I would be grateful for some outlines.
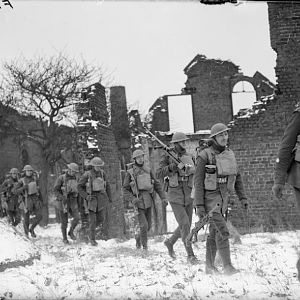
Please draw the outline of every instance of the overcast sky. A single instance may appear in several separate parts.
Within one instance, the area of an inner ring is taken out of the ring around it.
[[[197,1],[179,2],[165,1],[122,2],[112,1],[21,1],[11,0],[14,10],[0,2],[1,60],[5,61],[23,55],[30,58],[35,55],[51,55],[62,51],[76,58],[82,57],[88,62],[104,66],[106,73],[113,73],[113,85],[125,85],[128,104],[146,112],[156,99],[165,94],[180,93],[186,79],[183,69],[197,54],[203,54],[208,58],[229,60],[240,66],[245,75],[253,76],[257,69],[276,84],[274,67],[277,54],[271,49],[270,42],[267,6],[266,2],[258,3],[243,3],[237,6],[230,4],[211,6],[201,4]]]

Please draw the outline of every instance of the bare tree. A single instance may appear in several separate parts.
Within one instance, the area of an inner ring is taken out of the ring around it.
[[[66,134],[76,123],[76,104],[81,99],[80,95],[83,88],[102,79],[101,68],[88,66],[84,61],[79,63],[61,53],[56,56],[48,57],[37,57],[33,59],[20,59],[4,63],[4,71],[0,91],[2,104],[15,109],[22,115],[30,115],[35,117],[39,125],[38,128],[27,129],[25,130],[19,126],[10,126],[10,130],[24,139],[29,140],[35,143],[41,151],[42,163],[40,179],[41,183],[41,192],[45,206],[45,210],[43,214],[43,222],[48,224],[48,202],[47,179],[52,166],[61,158],[62,150],[71,146],[70,134]]]

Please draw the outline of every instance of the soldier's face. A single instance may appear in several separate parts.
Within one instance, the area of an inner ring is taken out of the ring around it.
[[[228,141],[228,132],[226,131],[224,132],[223,132],[219,134],[217,134],[215,138],[217,142],[220,146],[226,146]]]
[[[69,168],[68,172],[70,176],[74,176],[76,172],[70,169]]]
[[[17,173],[11,173],[11,177],[15,179],[16,177],[17,179]]]
[[[142,165],[144,162],[144,156],[142,155],[138,156],[135,158],[135,159],[138,164]]]
[[[31,177],[33,173],[34,172],[30,170],[26,170],[28,171],[25,171],[25,175],[29,177]]]
[[[101,167],[99,166],[94,166],[94,170],[97,172],[99,172],[101,169]]]

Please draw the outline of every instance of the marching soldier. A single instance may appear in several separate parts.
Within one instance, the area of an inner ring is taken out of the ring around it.
[[[296,204],[299,214],[300,212],[300,104],[299,102],[289,121],[288,125],[285,130],[278,151],[278,156],[276,160],[275,170],[274,175],[274,184],[272,188],[273,194],[277,197],[275,198],[281,199],[283,195],[284,186],[286,182],[293,187]],[[298,279],[300,282],[300,257],[297,263],[298,275]]]
[[[224,216],[228,205],[229,194],[235,190],[239,198],[244,209],[247,209],[248,205],[247,199],[245,195],[241,176],[238,170],[237,163],[233,151],[227,148],[228,134],[229,128],[220,122],[212,126],[210,138],[212,143],[209,147],[202,150],[198,157],[195,175],[194,179],[195,193],[194,199],[196,207],[196,213],[201,219],[219,203],[219,209],[213,212],[209,227],[209,234],[206,243],[206,274],[213,274],[218,272],[214,265],[215,257],[218,250],[223,263],[225,274],[230,275],[240,272],[232,266],[230,255],[229,233]]]
[[[143,247],[144,251],[148,249],[148,238],[147,233],[151,228],[151,210],[154,202],[154,191],[156,191],[160,197],[162,201],[166,201],[165,196],[160,183],[154,176],[151,170],[144,163],[144,152],[141,150],[135,150],[133,153],[132,158],[134,161],[132,168],[128,169],[125,175],[123,186],[123,189],[125,198],[129,200],[137,211],[138,220],[140,229],[138,234],[135,235],[137,249]]]
[[[89,215],[89,238],[92,246],[97,246],[98,244],[95,239],[95,235],[96,221],[100,219],[100,224],[104,225],[105,221],[106,209],[108,202],[112,202],[112,198],[111,189],[105,173],[102,168],[104,164],[103,160],[98,157],[94,157],[88,164],[93,168],[87,171],[83,174],[79,180],[78,185],[78,191],[81,196],[85,202],[86,209],[88,209]]]
[[[18,199],[18,195],[16,195],[13,191],[14,188],[17,184],[19,180],[19,172],[17,168],[12,168],[9,173],[7,177],[2,184],[1,188],[1,192],[3,197],[3,203],[6,211],[8,215],[10,221],[13,226],[17,226],[20,222],[21,219],[19,206]]]
[[[76,175],[79,171],[79,166],[75,163],[71,163],[67,165],[68,168],[65,174],[60,175],[57,179],[54,186],[54,192],[57,197],[57,207],[60,213],[61,225],[61,229],[64,243],[69,244],[67,237],[67,232],[68,216],[70,213],[73,218],[70,228],[68,232],[68,236],[73,240],[76,240],[76,236],[74,234],[74,228],[78,225],[79,221],[78,198],[78,190],[77,186],[78,182]]]
[[[23,211],[23,223],[24,231],[27,238],[30,231],[31,236],[35,238],[36,236],[34,229],[39,223],[42,219],[42,206],[43,204],[41,196],[39,192],[39,186],[37,173],[34,170],[31,165],[25,165],[23,169],[25,176],[20,179],[13,190],[16,194],[21,196],[21,204],[20,206]],[[32,214],[36,215],[35,216],[32,223],[31,227],[29,229],[29,221]]]
[[[186,243],[186,239],[190,231],[193,212],[193,200],[191,197],[191,193],[193,185],[193,179],[195,168],[192,155],[188,154],[186,150],[186,142],[188,139],[184,133],[179,132],[175,132],[172,137],[171,143],[174,145],[174,150],[175,154],[182,162],[178,164],[174,162],[166,155],[162,157],[157,173],[157,177],[163,179],[169,176],[168,196],[167,198],[171,205],[175,217],[178,224],[178,227],[170,238],[165,240],[164,244],[167,248],[170,256],[175,259],[175,253],[173,247],[177,240],[181,237],[185,247],[187,255],[187,260],[192,264],[197,264],[198,261],[190,244]]]

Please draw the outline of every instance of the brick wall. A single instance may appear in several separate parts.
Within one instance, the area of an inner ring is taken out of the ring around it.
[[[130,162],[131,158],[131,134],[129,128],[129,123],[127,111],[127,104],[126,100],[125,87],[121,86],[115,86],[110,88],[110,93],[111,117],[111,123],[113,131],[117,144],[119,151],[120,161],[122,161],[123,165]]]
[[[192,102],[194,118],[194,127],[195,131],[209,129],[217,121],[227,123],[231,121],[233,113],[232,112],[232,103],[230,85],[231,77],[239,72],[239,67],[231,62],[211,59],[206,59],[205,55],[197,55],[193,61],[184,69],[185,73],[188,77],[186,84],[186,87],[196,87],[196,93],[192,95]]]

